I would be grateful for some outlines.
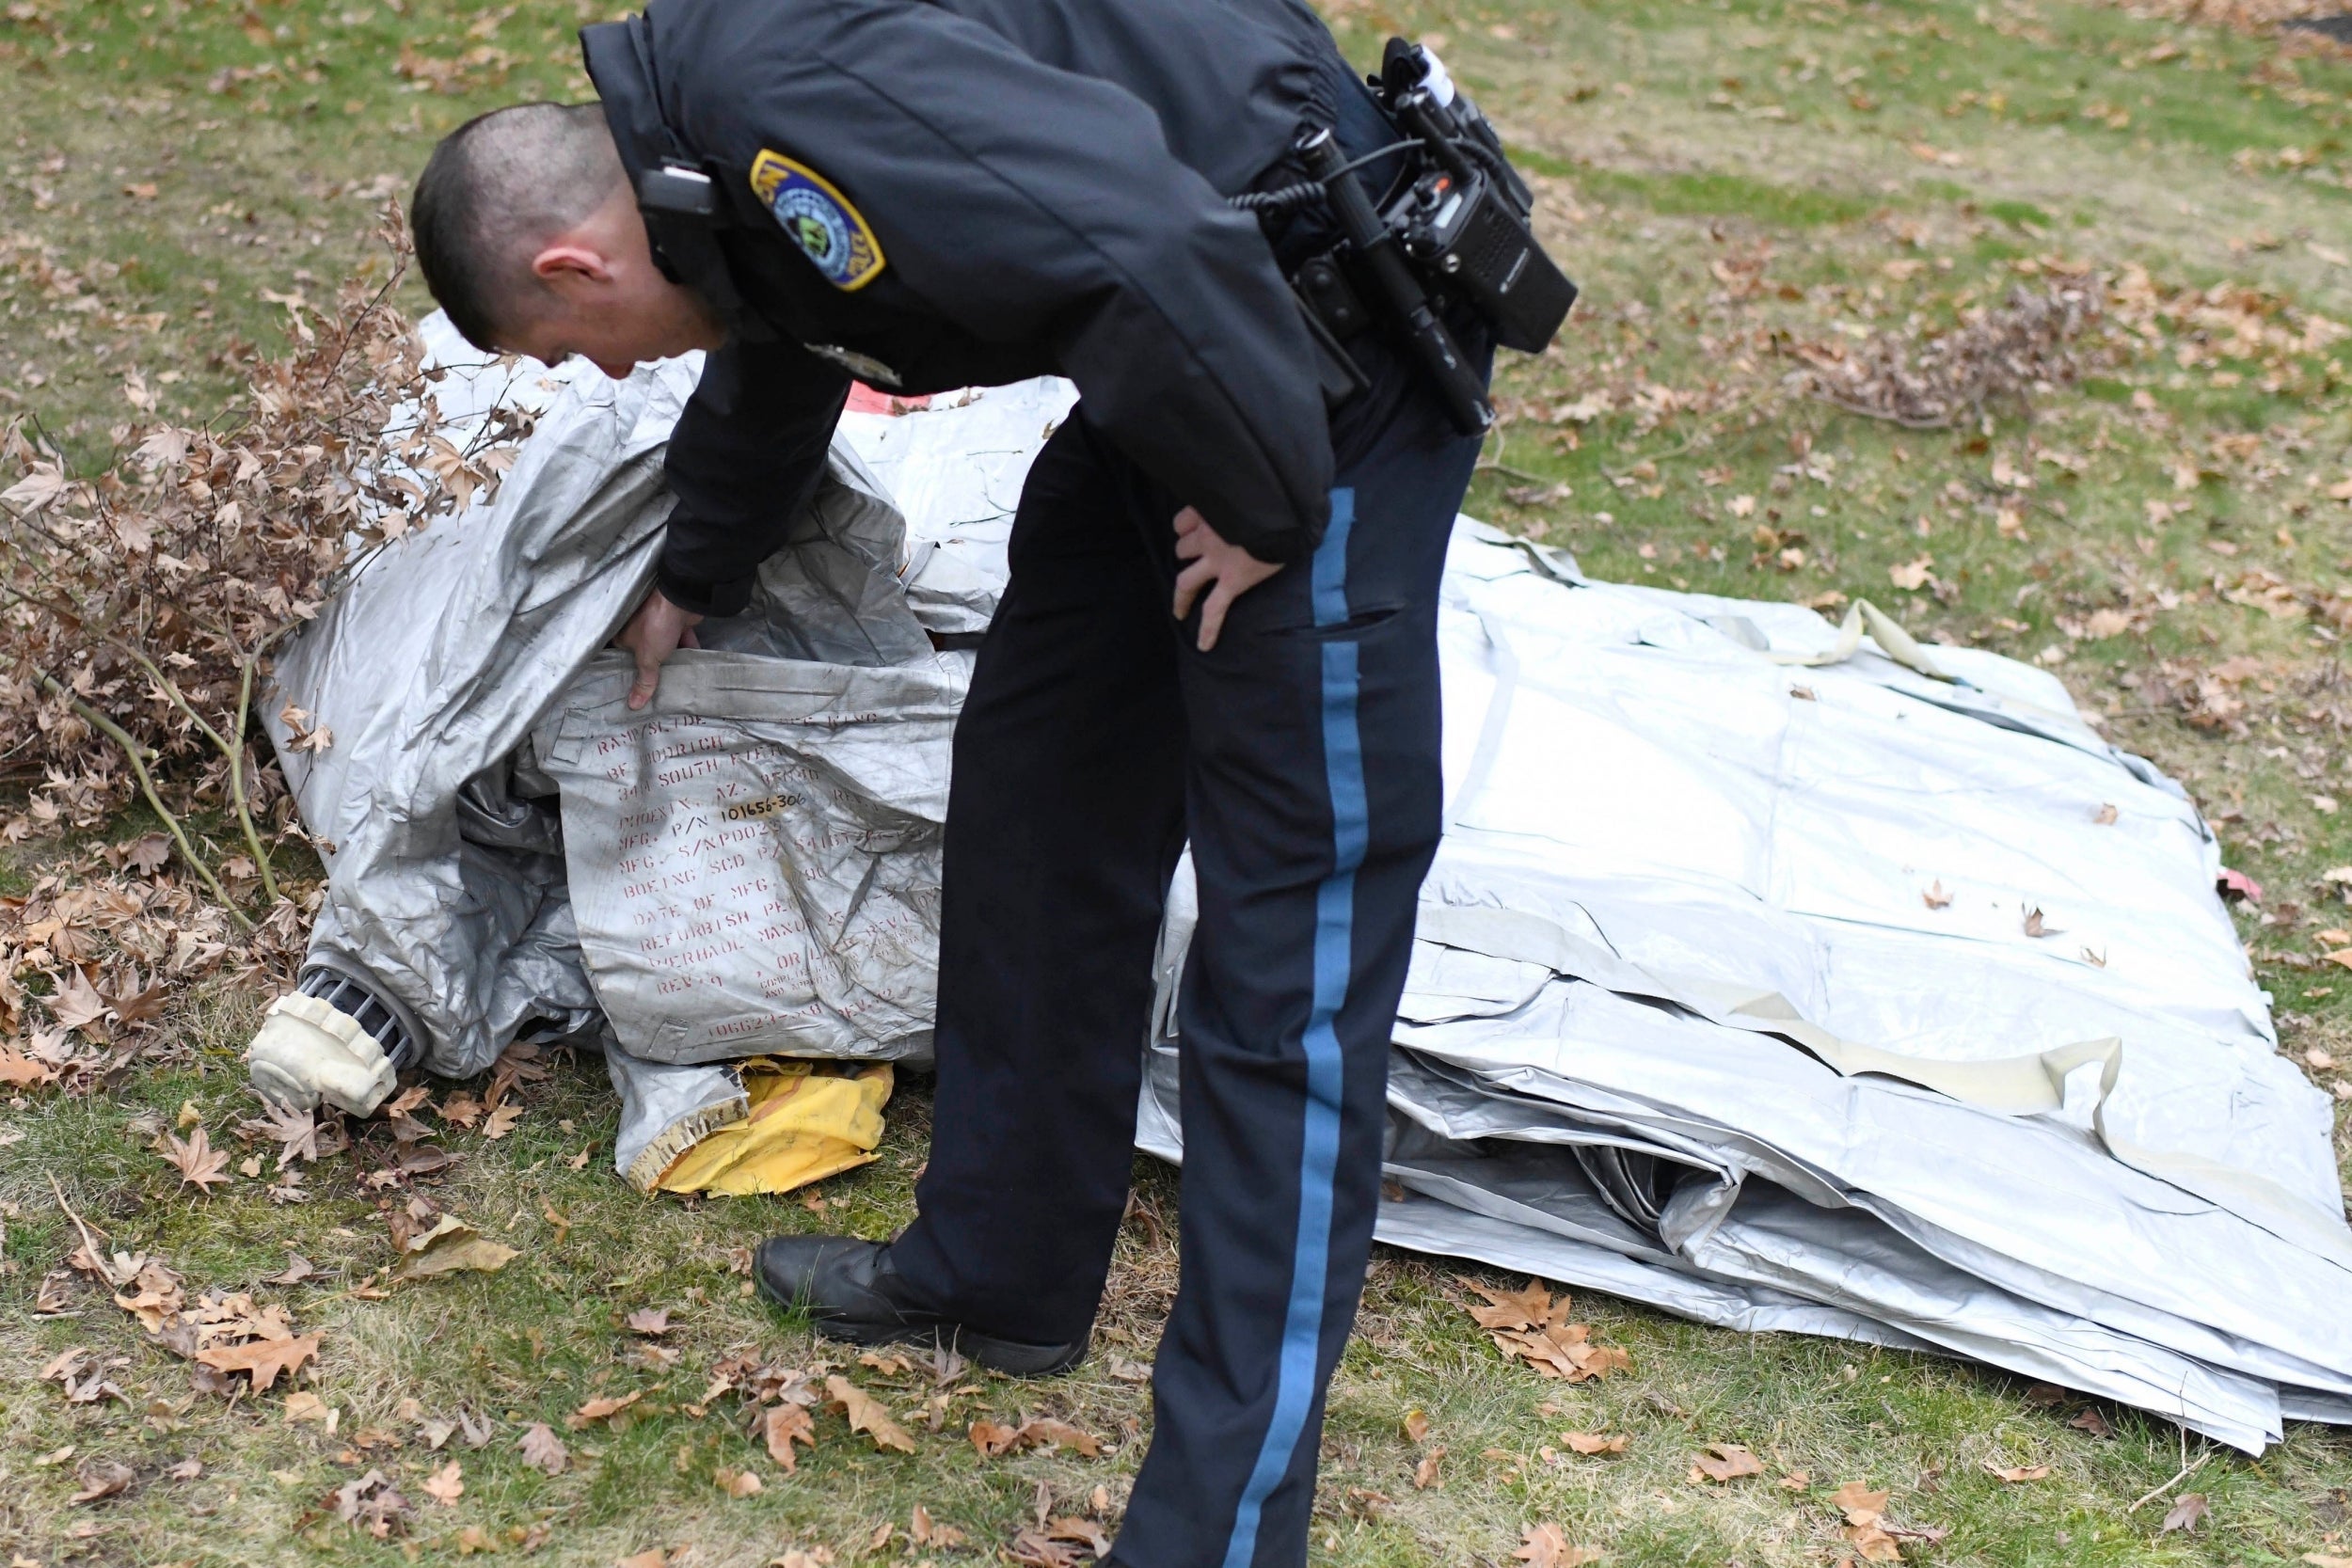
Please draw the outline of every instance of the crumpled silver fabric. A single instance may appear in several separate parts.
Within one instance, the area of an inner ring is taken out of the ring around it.
[[[1825,652],[1835,633],[1809,610],[1587,581],[1565,558],[1467,524],[1455,533],[1441,614],[1449,829],[1429,879],[1392,1059],[1384,1238],[1603,1289],[1724,1326],[1805,1330],[1963,1354],[2153,1410],[2250,1452],[2276,1439],[2287,1415],[2341,1420],[2352,1407],[2352,1347],[2336,1317],[2352,1275],[2325,1099],[2277,1051],[2267,1007],[2214,888],[2218,847],[2178,785],[2100,738],[2048,673],[1971,649],[1927,650],[1954,681],[1935,681],[1865,648],[1846,662],[1809,669],[1778,660]],[[2043,1111],[2009,1115],[1903,1080],[1900,1071],[1988,1066],[2095,1040],[2113,1041],[2114,1085],[2076,1070]],[[1774,1004],[1735,1022],[1610,986],[1635,973],[1676,976],[1687,994],[1764,994]],[[1156,1042],[1139,1130],[1145,1148],[1180,1152],[1170,1041]],[[1888,1053],[1892,1070],[1846,1074],[1772,1029],[1783,1017]],[[1534,925],[1559,936],[1551,962],[1477,935]],[[1180,939],[1163,941],[1163,1037]]]
[[[1440,617],[1448,820],[1394,1036],[1381,1238],[1597,1288],[1724,1326],[1807,1332],[1969,1356],[2142,1406],[2252,1452],[2293,1418],[2352,1420],[2352,1341],[2340,1331],[2352,1264],[2325,1099],[2278,1054],[2267,1006],[2213,888],[2218,847],[2180,787],[2100,737],[2048,673],[1970,649],[1925,649],[1943,680],[1865,643],[1838,661],[1837,633],[1807,610],[1587,581],[1567,556],[1464,521],[1451,549]],[[335,746],[289,766],[308,822],[338,844],[318,944],[393,986],[435,1039],[437,1070],[474,1070],[523,1017],[608,1020],[627,1149],[740,1093],[724,1060],[796,1039],[806,1054],[919,1054],[946,746],[964,666],[914,633],[977,631],[993,611],[1018,478],[1070,399],[1057,384],[995,390],[962,407],[845,419],[834,486],[762,587],[767,607],[672,668],[655,709],[627,715],[625,665],[598,649],[641,588],[664,502],[646,473],[692,369],[672,366],[622,383],[563,383],[490,515],[431,532],[337,602],[285,662],[286,694],[337,727]],[[1171,1001],[1192,919],[1183,877],[1163,936],[1137,1143],[1181,1155]],[[737,847],[794,885],[779,909],[700,932],[698,899],[740,911]],[[677,905],[620,883],[679,875]]]

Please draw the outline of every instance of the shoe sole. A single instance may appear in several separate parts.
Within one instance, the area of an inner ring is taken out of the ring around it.
[[[1084,1363],[1091,1340],[1074,1345],[1041,1345],[983,1335],[961,1325],[945,1323],[867,1323],[816,1313],[805,1301],[781,1301],[760,1281],[759,1296],[787,1310],[806,1312],[815,1330],[822,1337],[867,1347],[901,1343],[944,1345],[973,1362],[1010,1376],[1037,1377],[1065,1374]]]
[[[812,1327],[823,1337],[864,1346],[903,1343],[944,1345],[973,1362],[1007,1375],[1025,1377],[1055,1376],[1070,1372],[1084,1362],[1089,1346],[1041,1345],[1000,1338],[950,1323],[866,1324],[812,1315]]]

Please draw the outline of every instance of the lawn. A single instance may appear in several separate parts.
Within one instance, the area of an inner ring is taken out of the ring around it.
[[[2055,670],[2105,731],[2185,782],[2262,896],[2236,908],[2289,1053],[2339,1099],[2338,1154],[2352,1168],[2351,975],[2342,967],[2352,818],[2343,770],[2352,702],[2340,643],[2352,621],[2352,58],[2309,38],[2192,25],[2161,9],[2039,0],[1460,6],[1332,0],[1343,45],[1368,62],[1391,29],[1434,38],[1536,175],[1546,232],[1586,299],[1550,354],[1509,362],[1474,513],[1573,550],[1592,575],[1818,606],[1868,596],[1923,636],[1996,648]],[[766,1311],[749,1293],[744,1249],[775,1230],[845,1227],[880,1237],[906,1219],[928,1126],[928,1085],[903,1079],[880,1160],[808,1196],[645,1200],[610,1174],[614,1100],[595,1059],[532,1062],[496,1119],[462,1110],[488,1086],[435,1083],[405,1126],[373,1121],[284,1173],[236,1057],[271,983],[229,951],[191,964],[95,1093],[28,1087],[0,1104],[0,1542],[17,1563],[396,1562],[477,1554],[596,1564],[988,1562],[1042,1519],[1111,1527],[1149,1432],[1144,1364],[1174,1276],[1174,1174],[1145,1161],[1095,1356],[1073,1378],[1034,1385],[850,1354]],[[1616,1563],[1830,1564],[1852,1554],[1838,1489],[1884,1490],[1905,1560],[1926,1563],[2276,1563],[2352,1557],[2352,1434],[2300,1424],[2259,1461],[2211,1449],[2162,1423],[1967,1365],[1820,1340],[1708,1331],[1593,1294],[1576,1308],[1630,1369],[1570,1386],[1502,1360],[1464,1309],[1493,1274],[1384,1250],[1331,1398],[1315,1558],[1340,1564],[1488,1563],[1565,1561],[1540,1526]],[[371,233],[441,131],[501,101],[584,93],[572,30],[606,11],[532,0],[480,10],[436,0],[10,0],[0,19],[0,415],[99,469],[146,419],[234,419],[248,350],[281,351],[294,301],[325,304],[354,271],[387,265]],[[2018,290],[2095,300],[2099,315],[2038,351],[2024,387],[1934,430],[1857,414],[1872,394],[1839,370],[2010,304]],[[265,1393],[224,1400],[67,1255],[88,1244],[118,1275],[151,1257],[225,1313],[279,1310],[317,1355]],[[0,849],[1,1018],[44,1028],[57,964],[17,917],[124,862],[156,824],[129,811],[96,833],[26,836]],[[399,1281],[399,1238],[446,1213],[515,1252],[501,1269]],[[787,1472],[748,1421],[760,1385],[813,1390],[813,1437]],[[185,1184],[156,1149],[201,1132],[230,1157],[210,1192]],[[972,1426],[1061,1421],[1089,1439],[984,1455]],[[852,1430],[828,1379],[885,1406],[913,1453]],[[1715,1443],[1745,1445],[1765,1473],[1719,1484],[1692,1473]],[[36,784],[0,756],[4,824]],[[299,898],[318,875],[289,850],[278,870]],[[452,1157],[437,1171],[401,1171],[420,1140]],[[1626,1437],[1618,1452],[1580,1453],[1569,1433]]]

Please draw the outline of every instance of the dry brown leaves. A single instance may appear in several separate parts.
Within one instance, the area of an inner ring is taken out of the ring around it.
[[[2018,286],[2002,306],[1979,309],[1949,332],[1923,340],[1907,329],[1880,329],[1859,342],[1793,342],[1789,350],[1807,366],[1797,377],[1800,388],[1848,411],[1917,429],[1945,428],[1976,417],[1994,402],[2026,398],[2073,382],[2083,370],[2084,339],[2102,315],[2097,291],[2070,280],[2037,293]]]
[[[1863,1561],[1899,1562],[1901,1542],[1912,1541],[1931,1544],[1942,1541],[1950,1531],[1942,1528],[1912,1528],[1892,1523],[1887,1516],[1888,1491],[1871,1489],[1863,1481],[1848,1481],[1835,1491],[1829,1500],[1843,1515],[1840,1534]]]
[[[1840,1532],[1863,1560],[1872,1561],[1899,1561],[1899,1544],[1882,1523],[1889,1494],[1885,1491],[1871,1491],[1862,1482],[1847,1482],[1834,1494],[1831,1500],[1842,1513],[1846,1521]]]
[[[0,752],[38,778],[24,810],[0,823],[0,840],[98,827],[135,793],[144,795],[170,832],[133,849],[140,877],[177,888],[164,867],[175,856],[242,936],[256,900],[267,918],[285,907],[262,839],[298,833],[281,781],[245,743],[276,640],[314,615],[342,572],[378,545],[486,493],[511,458],[518,424],[497,420],[461,449],[439,420],[414,330],[388,303],[405,272],[407,245],[390,206],[383,234],[396,261],[388,277],[348,285],[331,311],[282,295],[298,343],[288,358],[250,363],[246,403],[215,426],[132,425],[104,472],[75,473],[33,420],[0,426]],[[80,280],[12,237],[0,245],[0,267],[30,280],[54,309],[99,308]],[[233,815],[244,847],[222,857],[198,853],[177,818],[200,806]],[[152,412],[135,373],[125,384],[135,409]],[[190,961],[167,941],[147,961]],[[215,942],[215,928],[197,923],[194,944]],[[84,958],[51,949],[52,966]]]
[[[845,1416],[852,1431],[865,1433],[879,1450],[914,1453],[915,1442],[896,1421],[884,1406],[848,1380],[836,1374],[826,1376],[827,1407]]]
[[[419,1200],[407,1211],[394,1212],[394,1239],[400,1254],[390,1275],[394,1281],[412,1281],[461,1272],[497,1272],[517,1255],[516,1250],[483,1236],[479,1230],[451,1215],[434,1213]],[[412,1212],[423,1207],[422,1216]]]
[[[303,910],[288,901],[248,936],[195,888],[135,869],[137,843],[128,846],[87,846],[56,859],[25,894],[0,896],[0,1081],[18,1088],[56,1087],[77,1097],[108,1087],[134,1056],[151,1056],[186,1049],[156,1029],[171,992],[221,971],[268,986],[290,974],[309,934]]]
[[[1512,1553],[1513,1559],[1529,1564],[1531,1568],[1580,1568],[1601,1561],[1606,1555],[1600,1548],[1572,1544],[1557,1523],[1545,1521],[1525,1528],[1521,1545]]]
[[[257,1305],[249,1293],[211,1288],[192,1304],[186,1299],[184,1278],[157,1257],[120,1252],[103,1253],[87,1237],[68,1258],[70,1267],[110,1290],[116,1305],[137,1320],[152,1342],[195,1365],[194,1381],[198,1389],[221,1395],[267,1392],[284,1372],[289,1380],[318,1354],[322,1336],[296,1334],[288,1309],[278,1304]],[[88,1402],[112,1389],[91,1387],[94,1372],[77,1387],[72,1375],[82,1370],[61,1356],[42,1377],[65,1383],[69,1399]],[[246,1384],[233,1383],[231,1374],[246,1373]]]
[[[336,1489],[329,1499],[336,1517],[377,1539],[386,1539],[405,1528],[411,1513],[410,1505],[381,1469],[371,1469]]]
[[[771,1458],[784,1472],[792,1473],[797,1469],[796,1444],[813,1449],[817,1442],[813,1418],[805,1407],[787,1402],[764,1409],[758,1420],[760,1437]]]
[[[1687,1478],[1693,1484],[1704,1482],[1725,1483],[1730,1481],[1762,1475],[1765,1469],[1757,1457],[1743,1445],[1727,1443],[1708,1444],[1706,1451],[1695,1457]]]
[[[1620,1348],[1591,1345],[1589,1324],[1570,1323],[1571,1298],[1564,1292],[1555,1303],[1540,1282],[1533,1279],[1518,1292],[1501,1291],[1466,1279],[1461,1282],[1486,1299],[1487,1306],[1468,1305],[1466,1308],[1507,1358],[1522,1359],[1544,1376],[1580,1383],[1630,1368],[1630,1354]]]
[[[1033,1418],[1010,1426],[983,1418],[973,1421],[966,1435],[982,1457],[995,1458],[1028,1448],[1055,1447],[1067,1448],[1089,1459],[1101,1456],[1101,1440],[1070,1423],[1049,1418]]]
[[[184,1142],[174,1134],[166,1132],[164,1159],[181,1174],[181,1185],[196,1185],[201,1193],[208,1194],[213,1186],[228,1180],[227,1169],[230,1156],[228,1150],[216,1150],[211,1148],[206,1130],[199,1124]]]
[[[517,1445],[523,1463],[550,1475],[562,1474],[569,1465],[568,1449],[546,1423],[533,1423],[526,1429]]]
[[[644,1390],[635,1390],[624,1396],[600,1396],[590,1399],[564,1418],[566,1425],[573,1430],[580,1432],[598,1420],[610,1421],[637,1403],[644,1396]],[[626,1423],[613,1423],[613,1430],[622,1430]]]
[[[2179,1497],[2166,1514],[2160,1526],[2159,1534],[2180,1531],[2186,1532],[2193,1531],[2207,1519],[2210,1510],[2206,1495],[2187,1492]]]
[[[1084,1562],[1107,1557],[1112,1544],[1106,1531],[1093,1520],[1074,1517],[1056,1517],[1018,1532],[1004,1553],[1006,1560],[1024,1568],[1076,1568]]]

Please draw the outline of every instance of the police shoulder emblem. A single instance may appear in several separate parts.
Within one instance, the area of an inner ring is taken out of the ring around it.
[[[787,234],[834,287],[850,293],[863,287],[882,272],[885,262],[879,242],[864,217],[837,188],[811,167],[763,148],[749,171],[752,188]]]

